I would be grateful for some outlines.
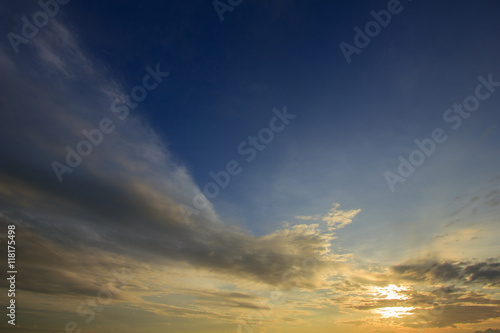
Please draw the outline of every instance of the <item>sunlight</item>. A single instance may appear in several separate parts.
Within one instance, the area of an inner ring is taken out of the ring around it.
[[[375,296],[379,299],[396,300],[406,300],[410,298],[406,295],[402,293],[410,290],[411,289],[407,286],[402,286],[400,287],[393,284],[390,285],[386,287],[373,287],[373,292]]]
[[[381,300],[408,300],[410,297],[406,294],[411,288],[408,286],[398,286],[394,284],[390,284],[389,286],[383,287],[373,287],[372,292],[376,299]],[[376,309],[375,312],[379,314],[384,318],[401,318],[401,316],[411,315],[410,311],[412,311],[415,307],[407,307],[395,306],[393,307],[384,307]]]
[[[408,313],[411,311],[416,308],[412,307],[386,307],[382,308],[379,308],[375,310],[376,313],[381,314],[383,318],[401,318],[401,316],[411,315],[413,313]]]

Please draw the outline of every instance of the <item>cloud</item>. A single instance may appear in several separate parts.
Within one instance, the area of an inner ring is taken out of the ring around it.
[[[311,221],[316,221],[320,220],[327,223],[331,230],[339,229],[344,227],[352,222],[353,218],[362,210],[360,209],[346,210],[339,210],[340,204],[334,203],[332,208],[324,215],[319,214],[310,216],[296,216],[295,218],[300,220]]]
[[[450,214],[450,217],[453,217],[461,213],[465,210],[469,208],[475,203],[479,201],[481,199],[477,196],[474,196],[465,204],[458,209],[454,211]]]
[[[431,327],[441,328],[444,327],[454,327],[458,324],[468,324],[479,323],[491,319],[500,317],[499,303],[492,305],[448,305],[442,309],[438,307],[434,307],[426,309],[418,309],[414,311],[414,315],[404,319],[403,321],[405,326],[418,328]],[[414,320],[419,317],[418,321]]]
[[[459,197],[455,198],[456,206],[458,206],[447,217],[452,218],[460,217],[459,221],[466,217],[470,217],[476,214],[480,209],[484,212],[497,212],[498,207],[500,204],[500,192],[496,188],[492,189],[497,181],[496,177],[490,181],[490,185],[486,188],[481,189],[479,193],[476,193],[468,199],[465,197]],[[454,223],[450,223],[450,225]]]
[[[490,207],[495,207],[500,205],[500,192],[497,190],[491,190],[485,197],[486,201],[485,201],[487,205],[492,206]]]
[[[326,230],[321,224],[300,224],[258,237],[244,230],[223,224],[211,203],[197,215],[184,216],[178,204],[192,204],[193,190],[199,190],[188,170],[169,150],[164,138],[160,137],[139,114],[132,114],[125,120],[120,120],[110,110],[111,103],[127,91],[112,79],[105,66],[92,59],[79,43],[76,35],[54,18],[32,43],[30,59],[26,50],[21,57],[13,57],[4,52],[6,45],[0,45],[0,55],[7,58],[8,71],[0,80],[5,88],[0,94],[5,111],[0,117],[2,164],[0,168],[2,223],[15,223],[27,242],[22,250],[37,254],[24,262],[26,275],[32,277],[18,287],[34,292],[58,295],[95,295],[112,269],[122,265],[140,271],[149,266],[160,267],[170,265],[189,268],[272,286],[314,288],[325,285],[326,277],[345,258],[331,253],[330,244],[334,230],[350,223],[359,210],[342,211],[337,203],[322,219],[332,230]],[[67,173],[62,183],[57,180],[51,167],[51,161],[65,162],[66,146],[74,147],[83,139],[82,130],[96,128],[103,117],[111,118],[116,127],[71,173]],[[228,303],[254,309],[256,305],[238,296],[238,294],[199,297],[206,303],[217,297]]]
[[[110,286],[110,277],[114,272],[122,272],[124,268],[128,270],[140,268],[139,264],[127,261],[124,257],[91,247],[82,247],[78,245],[65,246],[38,235],[36,229],[19,227],[19,223],[0,215],[0,226],[7,231],[7,225],[16,224],[16,267],[22,267],[23,275],[17,282],[17,288],[27,291],[56,295],[66,295],[73,296],[78,295],[95,297],[104,285],[115,290],[120,289],[125,283],[125,279],[113,281]],[[5,244],[7,240],[7,235],[3,233],[1,241]],[[6,288],[7,280],[1,280],[0,286]],[[7,257],[6,248],[2,247],[0,252]]]
[[[343,272],[343,276],[337,277],[336,281],[331,285],[331,302],[342,310],[351,313],[353,309],[365,314],[365,319],[344,322],[355,325],[371,325],[375,323],[382,325],[393,324],[411,328],[434,328],[455,327],[460,324],[476,324],[500,317],[500,302],[494,293],[498,287],[498,262],[492,259],[478,262],[428,260],[416,260],[392,266],[379,272],[377,266],[371,267],[369,271],[351,269]],[[398,309],[402,310],[399,316],[394,315]],[[390,314],[386,318],[380,315],[382,313]]]
[[[296,219],[300,220],[309,221],[313,221],[321,219],[321,215],[315,215],[311,216],[295,216]]]
[[[500,285],[500,263],[492,259],[488,261],[474,263],[456,262],[440,262],[433,260],[427,260],[421,262],[397,265],[392,267],[393,272],[400,278],[411,281],[425,281],[433,283],[456,281],[456,282],[480,284],[484,286],[495,287]]]
[[[490,286],[500,286],[500,263],[496,262],[481,262],[472,265],[466,266],[463,271],[464,275],[465,275],[468,282],[477,283]]]
[[[397,265],[392,268],[395,273],[404,279],[412,281],[423,281],[427,280],[431,281],[444,282],[459,278],[460,274],[460,269],[457,265],[450,263],[440,263],[432,261],[422,263]]]
[[[398,317],[393,316],[388,318],[370,317],[363,321],[354,322],[351,324],[367,324],[372,320],[400,325],[413,328],[434,328],[455,327],[459,324],[473,324],[500,317],[500,301],[485,294],[469,291],[465,288],[458,288],[454,284],[427,291],[423,291],[408,287],[400,289],[396,296],[391,294],[386,297],[376,294],[380,288],[371,289],[362,286],[359,292],[354,295],[347,295],[341,298],[336,298],[335,302],[345,309],[354,309],[370,313],[377,313],[382,310],[401,309],[405,309],[406,314]]]

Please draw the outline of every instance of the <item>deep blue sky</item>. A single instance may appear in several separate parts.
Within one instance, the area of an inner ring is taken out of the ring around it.
[[[182,2],[147,1],[99,2],[73,1],[62,7],[61,16],[78,34],[79,39],[96,60],[109,69],[109,75],[128,91],[142,80],[146,67],[157,64],[171,75],[136,110],[169,144],[169,149],[191,172],[200,186],[209,181],[208,172],[219,170],[230,160],[239,157],[235,148],[250,134],[255,134],[269,122],[272,108],[286,105],[291,113],[299,115],[297,120],[270,145],[220,196],[219,200],[235,200],[239,206],[247,199],[241,190],[249,184],[258,185],[259,180],[290,167],[294,178],[309,184],[318,182],[317,194],[309,199],[331,201],[338,189],[349,192],[352,183],[361,190],[363,186],[383,191],[385,180],[380,176],[390,165],[397,165],[397,155],[411,151],[413,139],[426,137],[432,129],[442,125],[441,114],[455,102],[463,100],[474,87],[476,75],[491,73],[498,69],[498,46],[490,40],[498,27],[497,20],[500,8],[493,0],[473,4],[468,1],[401,1],[403,9],[359,55],[353,54],[351,63],[347,64],[339,47],[341,41],[353,44],[354,26],[363,27],[372,18],[369,11],[386,9],[387,1],[341,3],[324,1],[256,3],[245,1],[232,12],[225,12],[225,20],[221,23],[210,1]],[[481,132],[498,114],[493,111],[484,110],[468,126]],[[256,207],[243,205],[245,220],[262,218],[251,213]],[[282,215],[282,209],[274,208],[268,214]],[[352,193],[360,200],[366,191]],[[25,12],[32,12],[27,5]]]
[[[460,262],[497,257],[500,148],[500,86],[454,131],[443,118],[445,111],[476,92],[480,76],[500,83],[500,47],[498,41],[500,6],[499,1],[401,0],[402,11],[348,63],[339,46],[342,42],[354,44],[355,29],[374,19],[369,12],[385,10],[389,1],[244,1],[220,21],[211,1],[71,1],[27,44],[19,45],[20,53],[14,53],[6,34],[21,31],[21,18],[41,10],[35,1],[0,1],[0,63],[3,74],[0,95],[1,220],[18,220],[21,225],[59,245],[73,242],[135,259],[151,257],[183,262],[217,273],[226,270],[272,284],[287,266],[296,264],[293,250],[303,249],[301,239],[320,246],[321,235],[330,238],[333,254],[349,254],[357,264],[380,262],[381,271],[397,263],[429,256]],[[64,161],[67,145],[74,147],[83,137],[80,130],[94,128],[104,116],[112,118],[117,128],[60,183],[53,173],[52,161]],[[208,173],[223,170],[229,160],[237,160],[243,169],[201,214],[185,225],[180,222],[178,204],[192,205],[193,191],[212,181]],[[448,137],[403,183],[397,183],[393,192],[384,177],[386,170],[396,174],[400,156],[407,158],[417,148],[413,140],[429,139],[434,128],[442,128]],[[109,109],[116,98],[142,83],[147,67],[157,67],[171,74],[122,122]],[[274,115],[272,110],[285,108],[296,117],[250,163],[238,151],[239,144],[267,126]],[[276,266],[240,258],[261,250],[277,260]],[[319,237],[288,239],[295,232]],[[315,229],[317,221],[327,222],[328,227]],[[337,217],[346,225],[332,227]],[[232,257],[216,257],[219,252]]]
[[[247,135],[255,133],[268,123],[272,108],[287,105],[290,112],[299,115],[296,121],[269,146],[249,168],[256,170],[263,168],[277,171],[290,162],[285,149],[295,149],[296,177],[307,179],[309,173],[320,177],[327,167],[334,173],[340,161],[349,161],[350,176],[362,184],[384,186],[384,179],[378,176],[417,138],[426,136],[433,128],[442,125],[441,115],[444,110],[467,95],[473,89],[476,76],[494,72],[497,68],[499,47],[490,40],[496,30],[499,7],[495,1],[470,2],[466,1],[402,1],[403,9],[359,55],[354,54],[352,64],[347,64],[339,48],[341,42],[352,43],[355,25],[362,27],[372,18],[368,12],[387,8],[386,1],[359,2],[295,1],[264,4],[245,1],[232,12],[226,12],[224,21],[220,22],[211,2],[114,1],[102,2],[73,1],[61,7],[60,17],[74,30],[89,53],[109,71],[109,75],[128,91],[142,79],[145,67],[157,64],[171,75],[159,89],[152,92],[136,111],[169,143],[169,149],[191,172],[201,186],[210,180],[207,172],[221,169],[228,160],[238,157],[236,147]],[[480,131],[492,121],[486,115],[498,119],[497,113],[485,110],[469,125]],[[251,182],[258,175],[244,171],[230,186]],[[345,187],[330,181],[320,196],[333,196],[334,188]],[[221,194],[220,199],[242,196],[228,188]],[[24,13],[30,13],[39,7],[23,5]],[[11,18],[14,26],[19,16]]]

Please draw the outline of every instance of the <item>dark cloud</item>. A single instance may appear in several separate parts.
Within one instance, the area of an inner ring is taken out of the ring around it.
[[[500,263],[496,262],[481,262],[471,265],[467,266],[463,269],[463,273],[466,278],[468,282],[472,282],[492,286],[500,286]]]
[[[401,320],[405,326],[418,328],[435,327],[433,328],[454,327],[459,324],[470,324],[483,322],[483,321],[500,317],[500,308],[498,303],[494,305],[459,305],[453,304],[440,307],[433,307],[425,309],[417,309],[413,311],[413,315]]]
[[[0,226],[3,230],[7,230],[7,225],[16,224],[16,245],[16,265],[20,273],[16,285],[18,289],[35,292],[58,295],[82,295],[95,297],[104,285],[108,284],[112,281],[113,288],[118,289],[122,287],[126,279],[113,279],[114,273],[121,275],[125,266],[130,271],[130,263],[121,262],[115,258],[111,258],[108,253],[90,248],[77,246],[72,248],[55,243],[35,233],[29,228],[24,228],[14,221],[0,217]],[[0,250],[1,254],[7,257],[6,247],[2,246]],[[0,283],[0,287],[7,287],[7,281],[3,278]],[[1,242],[5,244],[7,235],[2,234]]]
[[[435,261],[429,261],[424,263],[392,266],[392,269],[396,274],[405,279],[413,281],[422,281],[429,280],[441,282],[444,282],[459,278],[460,274],[460,267],[451,263],[439,263]]]
[[[437,282],[446,282],[455,281],[465,283],[474,283],[492,287],[500,285],[500,263],[492,259],[488,261],[474,263],[458,262],[440,262],[431,260],[419,263],[398,265],[392,267],[393,272],[400,278],[407,280],[416,282],[420,281]]]

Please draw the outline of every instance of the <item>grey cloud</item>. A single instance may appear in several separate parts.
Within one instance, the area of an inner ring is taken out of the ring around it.
[[[114,271],[121,275],[125,266],[130,268],[130,264],[119,263],[115,260],[106,259],[102,252],[94,249],[86,248],[84,252],[79,248],[70,248],[59,245],[37,234],[28,228],[24,228],[15,221],[0,217],[0,225],[3,230],[7,230],[7,224],[16,224],[16,264],[22,274],[18,275],[17,288],[28,291],[59,295],[82,295],[95,297],[104,285],[109,284],[112,280],[113,288],[118,289],[125,283],[123,278],[121,282],[112,276]],[[6,257],[6,247],[1,246],[0,253]],[[0,283],[1,287],[7,287],[7,282],[4,278]],[[6,243],[6,235],[2,234],[2,243]]]
[[[483,284],[491,286],[500,286],[500,263],[496,262],[481,262],[465,267],[463,271],[464,275],[467,276],[467,281],[477,283]]]
[[[500,205],[500,192],[497,190],[493,190],[485,196],[486,202],[486,204],[492,207],[496,207],[496,206]]]
[[[419,281],[430,280],[442,282],[451,280],[456,279],[460,276],[460,269],[457,265],[450,263],[440,263],[433,261],[429,261],[424,263],[392,266],[394,272],[402,278],[414,281]]]
[[[470,207],[480,199],[478,196],[474,196],[464,205],[450,214],[450,217],[453,217],[459,214],[465,210]]]
[[[485,192],[479,195],[476,195],[469,199],[466,203],[462,203],[460,207],[450,213],[448,217],[454,218],[454,221],[449,223],[447,226],[449,226],[458,221],[461,221],[466,216],[466,212],[469,211],[469,215],[475,215],[479,209],[495,210],[500,204],[500,192],[495,189],[488,192]],[[463,201],[466,199],[462,197],[457,197],[454,201]],[[497,178],[490,181],[492,184],[495,183]]]
[[[466,324],[479,323],[489,319],[492,319],[500,317],[500,310],[498,304],[492,305],[459,305],[453,304],[451,305],[447,305],[443,308],[437,307],[429,309],[420,309],[414,310],[414,315],[402,320],[405,326],[418,328],[431,327],[439,328],[446,327],[454,327],[458,324]],[[416,321],[417,318],[421,320]]]
[[[500,282],[500,263],[491,259],[488,261],[474,263],[458,262],[445,262],[429,261],[411,264],[404,264],[391,267],[393,272],[400,278],[412,281],[445,282],[454,281],[465,283],[473,283],[488,286],[498,286]]]

